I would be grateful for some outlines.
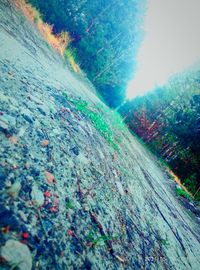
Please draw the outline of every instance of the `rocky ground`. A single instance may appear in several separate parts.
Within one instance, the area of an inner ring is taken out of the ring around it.
[[[62,59],[49,48],[36,31],[7,1],[0,0],[0,7],[0,164],[0,223],[1,269],[19,269],[23,270],[38,269],[156,269],[198,270],[200,266],[199,212],[193,203],[184,202],[187,207],[183,206],[176,197],[174,190],[175,185],[156,160],[126,129],[120,130],[112,121],[112,114],[98,98],[84,75],[74,75],[63,63]],[[104,123],[99,128],[91,116],[103,116],[110,125],[112,140],[108,139],[100,130],[105,127]],[[83,99],[89,104],[91,115],[82,109]]]

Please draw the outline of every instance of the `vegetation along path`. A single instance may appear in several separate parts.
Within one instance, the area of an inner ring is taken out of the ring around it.
[[[62,59],[49,48],[34,28],[6,1],[0,0],[0,144],[0,237],[1,269],[13,269],[17,267],[22,270],[39,269],[157,269],[200,270],[200,259],[199,254],[200,246],[198,210],[194,213],[182,205],[175,194],[175,185],[173,181],[153,156],[131,135],[115,113],[109,110],[97,97],[89,82],[83,75],[74,75],[63,63]]]

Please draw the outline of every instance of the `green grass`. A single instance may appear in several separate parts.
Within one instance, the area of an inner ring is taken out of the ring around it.
[[[35,9],[34,9],[36,14],[34,18],[34,23],[37,24],[42,21],[42,18],[40,13]]]
[[[104,114],[104,113],[99,111],[99,105],[95,107],[96,106],[89,106],[88,102],[84,100],[80,99],[72,99],[68,97],[64,92],[62,96],[66,97],[69,102],[73,103],[76,109],[82,113],[87,117],[88,117],[93,124],[95,128],[100,134],[114,149],[118,151],[119,150],[119,146],[118,145],[119,141],[114,140],[114,134],[112,129],[111,126],[116,125],[112,127],[116,128],[120,128],[122,124],[118,120],[117,115],[113,116],[111,116],[113,123],[109,123],[109,122]],[[116,123],[118,123],[118,127],[117,127]]]
[[[169,241],[167,237],[167,235],[165,239],[163,238],[160,239],[160,242],[163,246],[168,247],[170,246]]]
[[[106,241],[110,241],[115,239],[116,237],[111,236],[107,235],[102,235],[104,236],[100,236],[92,240],[91,242],[93,246],[99,246],[104,245]]]
[[[118,235],[114,236],[110,235],[106,234],[108,235],[102,235],[98,236],[97,233],[98,235],[98,230],[97,226],[94,226],[89,232],[86,236],[86,240],[90,242],[94,248],[96,246],[101,246],[106,245],[104,244],[108,241],[112,241],[117,240],[124,235]]]
[[[73,205],[72,201],[68,201],[66,204],[66,208],[69,209],[74,209],[74,205]]]
[[[179,196],[183,197],[190,201],[192,200],[191,196],[185,191],[181,188],[180,187],[176,187],[176,195]]]
[[[75,51],[68,47],[67,47],[64,52],[64,58],[67,60],[71,67],[74,72],[76,72],[76,73],[80,71],[80,69],[77,63],[77,58],[75,52]]]

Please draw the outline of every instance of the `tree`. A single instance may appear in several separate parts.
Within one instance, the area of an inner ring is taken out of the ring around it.
[[[118,106],[124,101],[127,84],[133,75],[135,64],[134,58],[142,36],[139,30],[141,23],[141,16],[144,12],[142,5],[146,0],[129,0],[125,1],[119,0],[100,0],[96,1],[90,0],[29,0],[42,12],[44,20],[54,25],[54,31],[57,32],[64,30],[69,32],[73,40],[71,46],[76,49],[77,58],[81,67],[87,74],[90,80],[93,82],[97,89],[109,106],[114,107]]]
[[[195,198],[200,199],[200,172],[199,172],[200,156],[200,84],[198,79],[199,75],[199,70],[191,72],[173,77],[163,88],[158,88],[143,97],[140,97],[127,102],[119,110],[131,130],[143,139],[155,153],[162,157],[171,167],[174,172],[180,177],[182,181],[193,194],[195,194]]]

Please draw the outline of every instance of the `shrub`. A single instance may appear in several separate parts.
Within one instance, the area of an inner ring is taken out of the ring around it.
[[[51,47],[53,47],[60,55],[64,56],[64,53],[66,48],[69,44],[71,40],[70,35],[66,32],[62,32],[56,35],[53,32],[53,26],[43,22],[42,17],[38,10],[37,10],[29,4],[24,0],[14,0],[14,2],[15,6],[19,9],[30,22],[36,25],[39,31],[43,37]]]
[[[76,57],[74,51],[73,52],[70,48],[66,47],[68,48],[65,48],[64,52],[64,56],[65,58],[69,63],[73,71],[77,73],[78,71],[79,73],[80,69],[77,63],[76,64],[76,59],[75,61]]]
[[[180,187],[176,187],[176,195],[179,196],[183,197],[190,201],[191,201],[192,198],[191,197],[187,192]]]

